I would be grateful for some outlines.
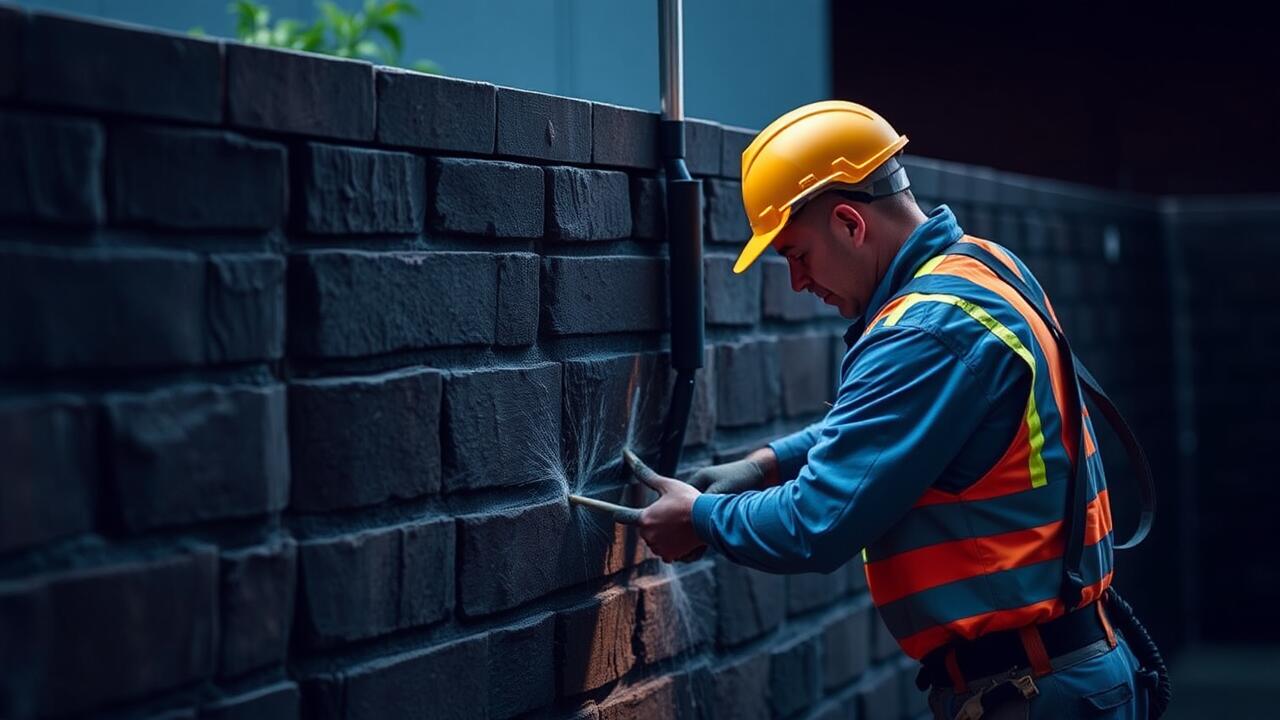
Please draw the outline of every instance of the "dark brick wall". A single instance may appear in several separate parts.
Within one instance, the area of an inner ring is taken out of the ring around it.
[[[566,503],[565,490],[637,502],[617,463],[623,445],[651,453],[670,392],[661,186],[653,168],[657,118],[653,113],[341,61],[0,8],[0,70],[0,717],[771,717],[916,717],[925,710],[913,674],[877,620],[857,561],[827,576],[770,577],[711,557],[672,570],[648,555],[637,536]],[[1166,255],[1154,204],[914,158],[911,174],[924,204],[950,201],[969,230],[1017,249],[1043,277],[1082,354],[1121,401],[1166,472],[1173,434]],[[772,258],[733,278],[730,262],[749,231],[738,197],[739,155],[751,132],[700,120],[690,129],[690,167],[706,184],[708,350],[690,425],[685,469],[733,458],[821,417],[833,391],[845,323],[820,304],[790,293],[785,265]],[[1163,580],[1156,570],[1122,563],[1122,587]]]

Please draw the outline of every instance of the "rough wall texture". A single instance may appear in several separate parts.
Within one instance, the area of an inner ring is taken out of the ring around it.
[[[671,570],[647,555],[637,537],[566,503],[565,489],[636,501],[617,464],[620,448],[653,449],[668,395],[663,202],[655,168],[656,116],[641,111],[322,58],[0,8],[0,64],[0,717],[56,716],[260,718],[508,717],[916,717],[925,710],[913,672],[875,616],[857,562],[827,576],[769,576],[709,558]],[[949,201],[969,230],[1019,251],[1040,274],[1080,352],[1129,413],[1156,460],[1171,457],[1173,425],[1166,253],[1154,204],[913,158],[910,173],[924,205]],[[749,231],[738,200],[738,157],[751,133],[702,121],[691,129],[691,169],[705,180],[708,346],[688,438],[687,467],[733,458],[822,416],[833,390],[845,323],[812,299],[790,293],[785,263],[771,257],[734,279],[731,259]],[[1159,573],[1134,564],[1135,587]]]

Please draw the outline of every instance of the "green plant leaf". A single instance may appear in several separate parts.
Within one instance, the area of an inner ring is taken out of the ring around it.
[[[430,74],[441,74],[442,69],[438,64],[430,60],[424,59],[420,59],[415,61],[410,65],[410,69],[420,72]]]
[[[377,31],[387,40],[391,47],[391,52],[389,54],[393,63],[397,61],[403,50],[402,36],[399,26],[389,21],[384,21],[375,26]]]

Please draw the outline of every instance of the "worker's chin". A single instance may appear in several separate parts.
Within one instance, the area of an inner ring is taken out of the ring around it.
[[[824,298],[824,302],[836,308],[839,314],[844,318],[852,320],[856,318],[860,312],[856,302],[839,297],[832,294]]]

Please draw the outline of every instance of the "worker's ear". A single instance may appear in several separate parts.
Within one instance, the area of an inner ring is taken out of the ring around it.
[[[866,226],[863,216],[853,205],[844,202],[835,204],[832,210],[831,217],[832,231],[842,238],[847,238],[851,247],[858,248],[862,246],[865,241],[866,233]]]

